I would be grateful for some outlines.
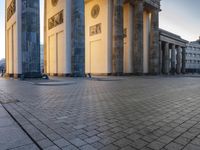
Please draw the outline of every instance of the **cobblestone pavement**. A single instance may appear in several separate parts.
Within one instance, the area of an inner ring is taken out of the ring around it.
[[[15,102],[5,103],[4,106],[21,125],[41,148],[47,150],[54,150],[58,149],[69,150],[93,150],[97,149],[108,150],[133,150],[137,149],[148,150],[177,150],[181,149],[188,150],[200,150],[200,78],[170,77],[127,77],[113,78],[89,79],[74,79],[66,78],[65,80],[61,79],[52,81],[51,84],[37,84],[41,81],[34,81],[28,82],[13,80],[0,80],[0,99],[18,100],[21,102]],[[52,82],[59,83],[54,85]]]

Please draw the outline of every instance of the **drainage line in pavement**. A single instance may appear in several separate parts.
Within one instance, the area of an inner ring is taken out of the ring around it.
[[[44,150],[43,149],[30,135],[23,127],[14,117],[6,108],[2,103],[3,108],[8,112],[8,113],[12,118],[19,126],[26,134],[33,142],[40,150]]]

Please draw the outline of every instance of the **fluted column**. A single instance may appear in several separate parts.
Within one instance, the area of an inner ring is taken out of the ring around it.
[[[177,74],[180,74],[181,72],[181,62],[182,64],[181,59],[181,48],[182,47],[178,46],[177,51],[177,63],[176,70]]]
[[[185,74],[186,70],[186,48],[184,46],[182,49],[182,73]]]
[[[172,46],[171,57],[171,70],[172,74],[175,74],[176,70],[176,51],[174,43]]]
[[[158,74],[159,72],[159,11],[157,10],[153,10],[151,13],[151,27],[150,42],[150,46],[149,61],[150,65],[149,63],[149,73],[154,74]]]
[[[143,0],[135,0],[134,11],[135,9],[134,16],[134,20],[135,24],[134,29],[134,46],[133,57],[134,55],[133,62],[133,72],[136,74],[142,74],[143,72],[143,41],[143,10],[144,8],[143,4]]]
[[[72,0],[72,75],[76,77],[83,76],[85,76],[85,23],[84,0]]]
[[[123,0],[113,0],[113,40],[112,57],[112,73],[118,75],[122,74],[123,72],[123,57],[124,45],[123,40],[124,36],[123,29]]]
[[[169,74],[169,43],[165,43],[164,56],[164,71],[163,69],[164,73],[165,74]]]

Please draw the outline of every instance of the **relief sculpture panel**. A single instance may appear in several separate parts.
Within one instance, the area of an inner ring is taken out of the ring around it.
[[[61,11],[52,17],[48,20],[48,29],[50,30],[63,23],[64,20],[63,15],[63,10]]]
[[[93,36],[101,33],[101,23],[97,24],[93,26],[90,27],[90,36]]]
[[[13,16],[16,11],[16,4],[15,0],[12,0],[10,4],[7,9],[7,21],[9,21],[12,16]]]

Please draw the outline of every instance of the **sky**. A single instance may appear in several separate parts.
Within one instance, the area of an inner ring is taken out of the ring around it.
[[[171,32],[179,35],[184,39],[190,41],[194,41],[198,39],[200,35],[200,0],[161,0],[161,6],[160,19],[159,23],[161,28]],[[5,56],[5,0],[0,0],[0,52],[0,59],[4,58]],[[40,19],[41,25],[41,44],[43,44],[43,29],[44,25],[43,21],[44,15],[44,0],[40,0],[40,9],[41,13]]]

